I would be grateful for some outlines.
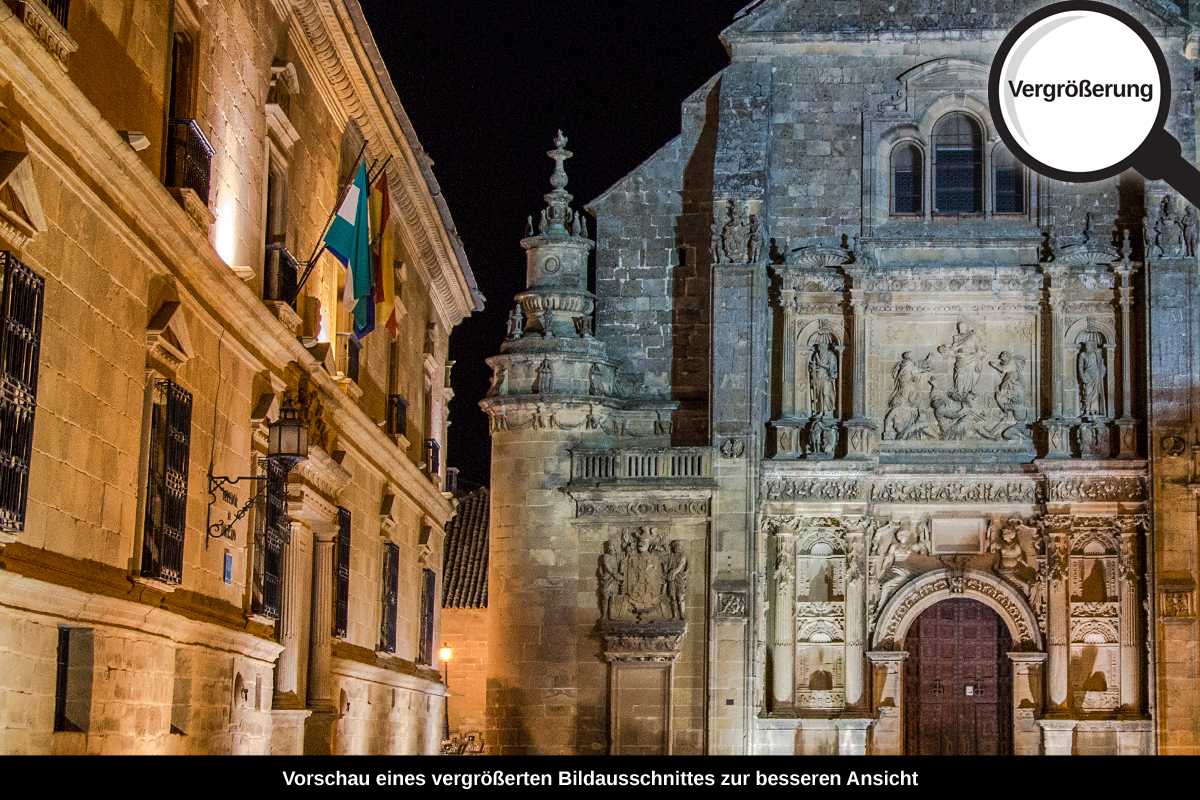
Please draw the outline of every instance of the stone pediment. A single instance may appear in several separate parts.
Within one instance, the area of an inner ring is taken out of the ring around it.
[[[721,33],[725,39],[774,33],[845,33],[891,31],[1005,29],[1012,27],[1030,12],[1040,5],[1019,0],[909,0],[903,3],[892,0],[862,0],[858,2],[833,2],[829,0],[758,0],[749,4],[736,15],[733,23]],[[1177,5],[1166,0],[1119,0],[1111,4],[1130,13],[1145,24],[1155,26],[1188,27]]]
[[[147,344],[150,354],[174,369],[187,362],[194,354],[190,333],[179,302],[170,301],[162,304],[147,326]]]
[[[0,127],[0,236],[14,248],[19,251],[40,232],[46,230],[47,226],[34,180],[32,162],[25,146],[23,137],[4,127]]]

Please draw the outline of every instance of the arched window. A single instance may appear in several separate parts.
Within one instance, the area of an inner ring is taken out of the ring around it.
[[[895,148],[892,155],[893,193],[893,213],[899,215],[918,215],[923,213],[922,182],[923,184],[921,151],[914,144],[902,144]]]
[[[998,214],[1011,213],[1024,213],[1026,209],[1025,202],[1025,173],[1024,166],[1014,158],[1008,150],[999,146],[993,153],[994,187],[994,212]]]
[[[934,213],[944,215],[976,214],[983,212],[983,161],[982,134],[976,123],[964,113],[952,113],[941,119],[934,130]]]

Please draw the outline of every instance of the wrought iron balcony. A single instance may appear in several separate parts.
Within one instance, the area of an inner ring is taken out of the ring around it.
[[[284,244],[267,244],[264,269],[263,300],[287,303],[294,311],[296,308],[297,286],[300,268],[298,262]]]
[[[167,162],[167,185],[172,188],[189,189],[195,192],[203,203],[207,206],[209,198],[211,161],[215,151],[194,119],[172,119],[168,124],[168,134],[169,152]]]
[[[45,5],[55,19],[65,28],[67,27],[70,0],[43,0]]]

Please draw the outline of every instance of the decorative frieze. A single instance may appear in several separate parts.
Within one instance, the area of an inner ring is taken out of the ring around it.
[[[769,501],[790,500],[858,500],[865,495],[862,482],[856,479],[800,479],[791,478],[766,482],[766,496]]]
[[[890,480],[876,483],[872,486],[870,498],[872,502],[887,503],[926,503],[933,502],[1008,503],[1032,504],[1042,502],[1038,484],[1032,481],[978,480],[973,481],[941,480],[922,481],[900,480]]]
[[[1048,497],[1051,502],[1076,500],[1081,501],[1141,501],[1147,498],[1144,478],[1132,476],[1096,476],[1098,477],[1054,478],[1049,481]]]

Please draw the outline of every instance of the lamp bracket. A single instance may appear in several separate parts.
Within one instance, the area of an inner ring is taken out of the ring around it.
[[[216,476],[210,472],[208,476],[210,500],[208,506],[206,548],[210,539],[226,539],[236,542],[236,535],[233,526],[244,517],[266,490],[267,476],[246,476],[236,477]],[[217,500],[217,496],[219,492],[225,502],[235,506],[238,504],[238,497],[229,488],[243,481],[263,481],[262,485],[236,513],[231,519],[212,521],[212,508]]]

